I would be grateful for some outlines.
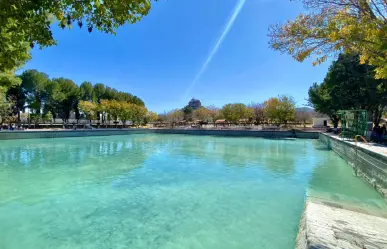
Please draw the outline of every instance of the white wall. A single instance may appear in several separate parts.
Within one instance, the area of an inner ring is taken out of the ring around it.
[[[325,120],[328,125],[329,119],[330,118],[313,118],[313,127],[324,127],[324,122]]]

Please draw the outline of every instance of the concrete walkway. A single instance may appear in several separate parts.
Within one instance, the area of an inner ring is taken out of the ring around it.
[[[356,211],[345,209],[339,205],[326,202],[320,202],[307,200],[304,213],[300,225],[299,233],[297,237],[297,249],[387,249],[387,218],[385,218]]]
[[[372,142],[367,143],[369,144],[364,143],[359,137],[358,142],[355,142],[352,138],[351,140],[347,139],[343,140],[344,141],[350,144],[366,149],[381,155],[386,156],[387,156],[387,146]],[[323,133],[334,138],[339,139],[337,140],[341,140],[343,139],[337,135],[336,135],[329,133]]]

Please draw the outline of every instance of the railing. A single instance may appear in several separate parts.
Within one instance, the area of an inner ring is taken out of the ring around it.
[[[356,140],[360,137],[363,141],[364,142],[369,146],[371,146],[367,140],[362,136],[360,135],[356,135],[355,138],[355,144],[356,144],[358,140]]]

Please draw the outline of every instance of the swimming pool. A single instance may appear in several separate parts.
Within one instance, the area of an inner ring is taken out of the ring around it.
[[[176,135],[138,134],[123,136],[18,140],[0,142],[0,249],[89,248],[194,248],[229,249],[242,248],[294,248],[299,221],[306,196],[382,210],[387,208],[384,199],[370,186],[355,176],[350,166],[343,160],[317,140],[273,140],[269,139]]]

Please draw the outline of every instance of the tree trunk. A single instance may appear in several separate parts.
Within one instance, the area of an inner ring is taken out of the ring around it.
[[[372,120],[375,126],[379,125],[382,115],[382,111],[378,109],[374,111],[373,110],[372,119],[374,120]]]
[[[338,124],[339,120],[337,118],[333,118],[335,119],[332,119],[333,125],[334,123],[334,128],[338,128]]]

